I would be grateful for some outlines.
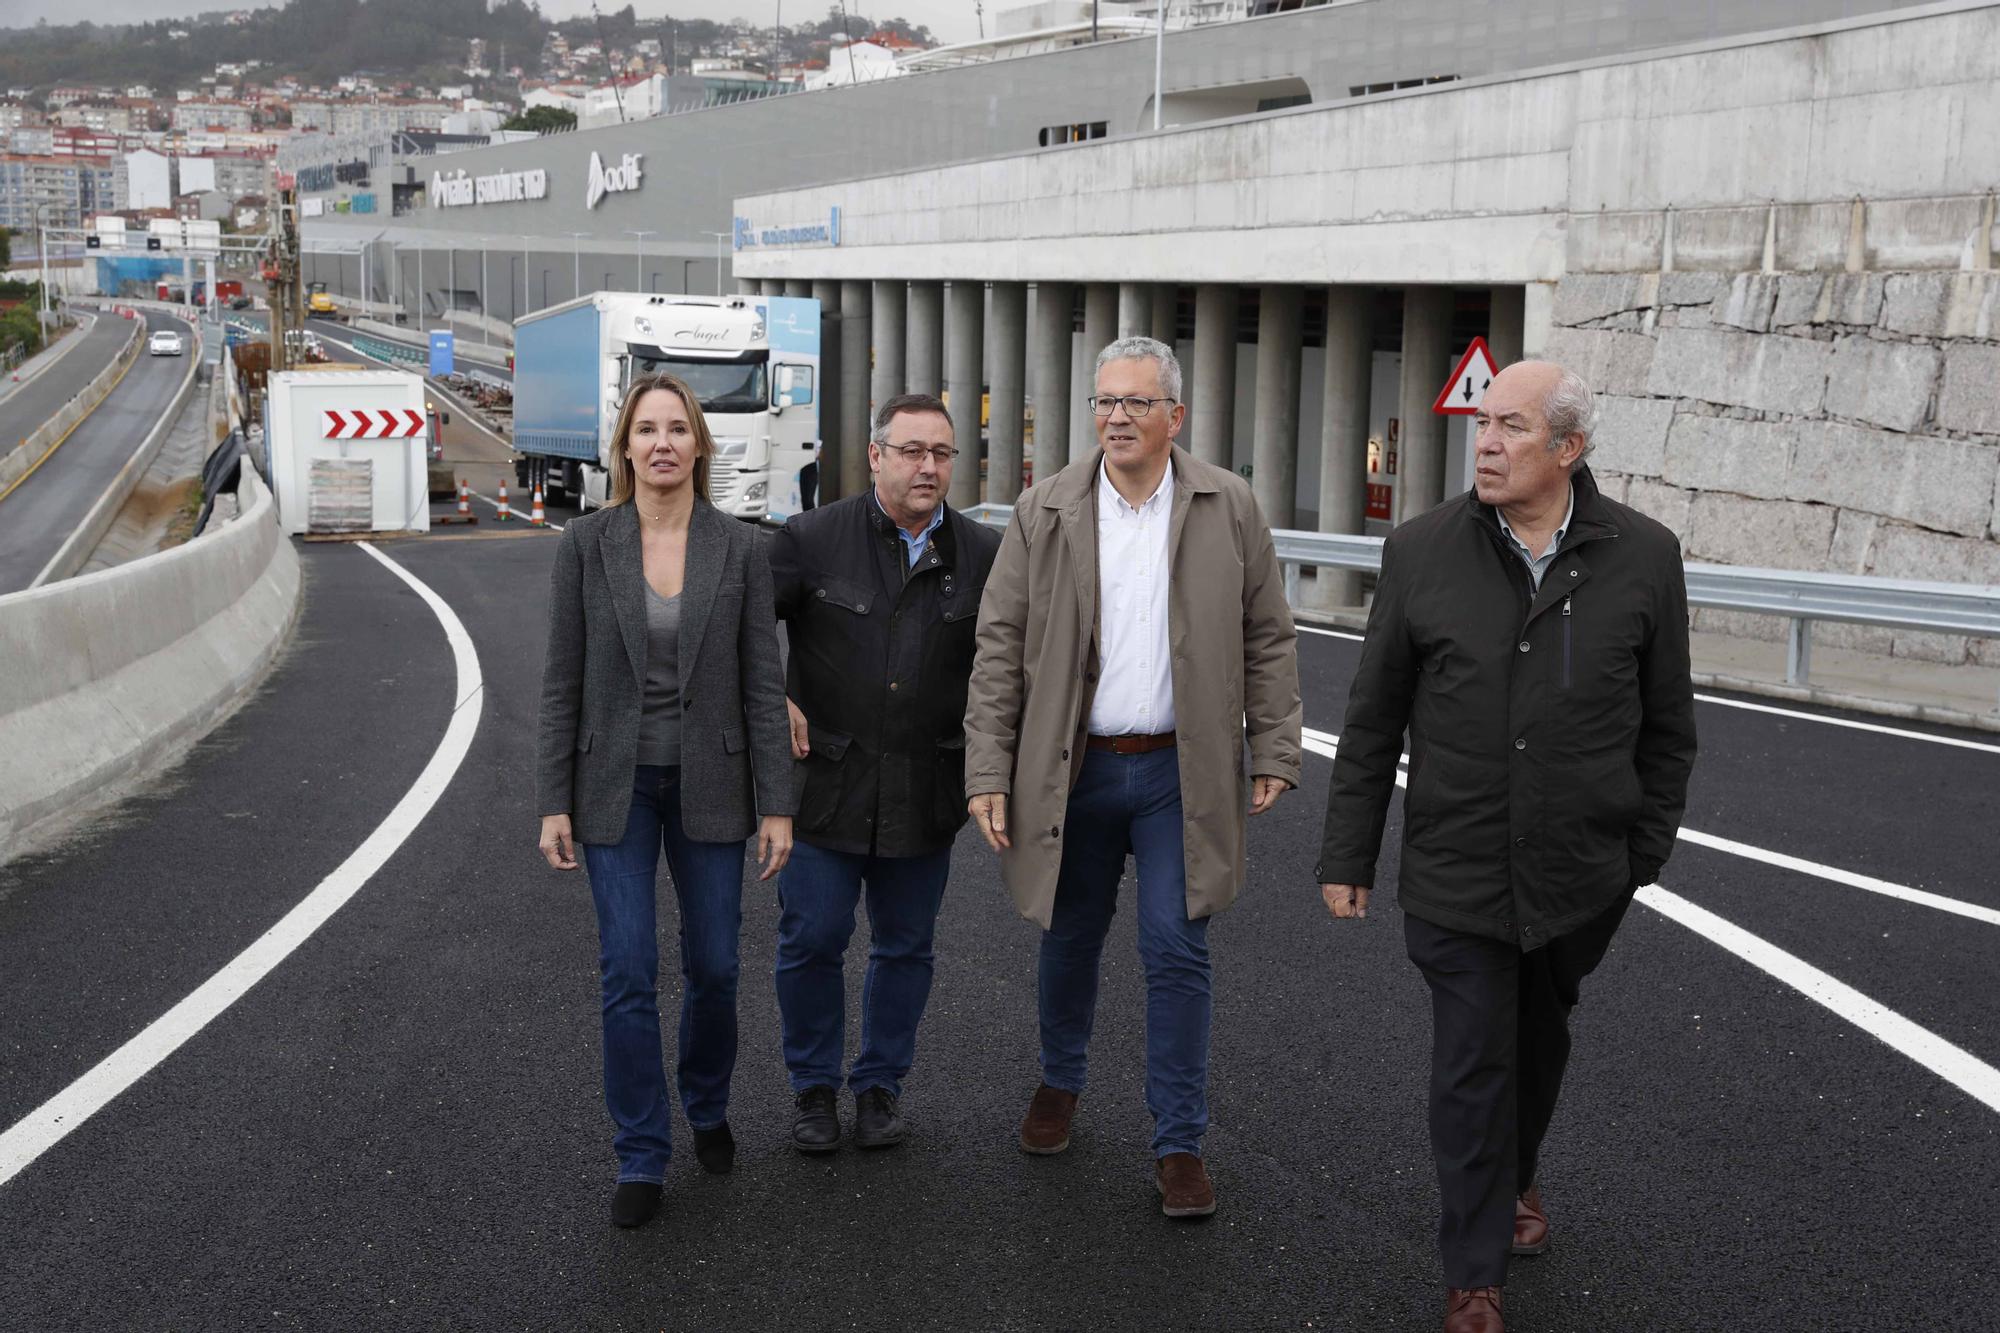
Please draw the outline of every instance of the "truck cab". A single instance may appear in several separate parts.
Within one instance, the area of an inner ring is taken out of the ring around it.
[[[688,384],[703,412],[717,450],[710,468],[711,500],[724,512],[746,519],[783,518],[807,506],[820,442],[818,399],[819,304],[808,299],[599,293],[525,317],[516,326],[514,429],[518,479],[524,488],[541,483],[550,494],[563,493],[586,509],[609,502],[612,482],[611,440],[626,392],[635,380],[649,374],[668,373]]]
[[[335,306],[324,281],[315,281],[308,284],[308,313],[314,315],[331,315],[335,313]]]

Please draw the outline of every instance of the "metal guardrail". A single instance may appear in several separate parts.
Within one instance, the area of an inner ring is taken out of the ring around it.
[[[1685,565],[1689,603],[1695,607],[1780,617],[1789,621],[1786,681],[1801,688],[1808,685],[1812,622],[1821,621],[2000,639],[2000,585],[1961,584],[1691,563]],[[1300,569],[1307,566],[1379,572],[1383,538],[1289,530],[1272,530],[1273,544],[1283,569],[1288,603],[1297,608]],[[984,504],[968,509],[968,515],[989,526],[1004,527],[1012,516],[1011,506]]]

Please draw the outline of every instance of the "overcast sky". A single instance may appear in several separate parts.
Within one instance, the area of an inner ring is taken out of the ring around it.
[[[84,16],[101,23],[135,22],[238,7],[265,7],[256,0],[97,0],[81,6],[74,0],[0,0],[0,27],[28,26],[45,17],[52,23],[73,22]],[[666,16],[725,20],[742,16],[761,24],[776,22],[781,7],[791,23],[814,21],[824,15],[832,0],[631,0],[642,19]],[[942,41],[963,41],[977,37],[980,29],[974,0],[847,0],[848,13],[859,20],[899,16],[929,26]],[[560,19],[589,13],[589,0],[540,0],[543,13]],[[1020,0],[984,0],[988,32],[996,9],[1012,8]],[[628,0],[599,0],[601,10],[616,10]]]

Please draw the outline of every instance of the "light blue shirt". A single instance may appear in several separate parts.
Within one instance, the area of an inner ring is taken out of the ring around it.
[[[942,521],[945,513],[945,505],[941,502],[934,512],[931,520],[921,533],[913,535],[899,526],[895,529],[906,549],[909,567],[913,568],[922,557],[928,546],[932,534]]]
[[[1568,506],[1562,524],[1554,531],[1542,555],[1537,558],[1516,536],[1502,512],[1495,510],[1500,524],[1512,547],[1529,568],[1533,586],[1538,591],[1545,575],[1556,557],[1567,529],[1572,524],[1574,513],[1574,485],[1570,487]]]

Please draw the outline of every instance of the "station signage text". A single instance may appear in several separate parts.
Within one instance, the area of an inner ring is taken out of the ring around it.
[[[733,249],[827,246],[839,246],[841,239],[840,208],[833,206],[826,220],[812,223],[774,226],[758,228],[748,219],[739,216],[733,219]]]
[[[430,184],[429,200],[432,207],[444,208],[496,203],[540,200],[547,195],[547,172],[541,168],[471,177],[463,169],[450,175],[434,171]]]

